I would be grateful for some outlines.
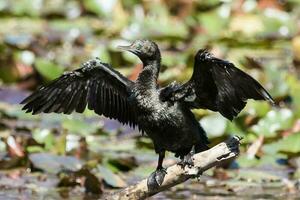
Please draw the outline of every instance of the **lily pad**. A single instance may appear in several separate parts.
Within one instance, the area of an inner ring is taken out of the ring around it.
[[[278,154],[273,154],[272,155],[268,154],[263,156],[259,158],[250,158],[246,155],[243,155],[239,156],[237,160],[239,167],[243,168],[260,167],[275,167],[277,168],[281,166],[279,162],[278,161],[282,159],[287,159],[287,156],[282,154]]]
[[[220,114],[217,113],[215,114],[208,115],[204,117],[200,120],[201,125],[207,133],[209,137],[218,137],[223,135],[226,129],[227,122],[225,118],[220,115]]]
[[[263,149],[264,151],[269,153],[282,152],[289,154],[296,154],[300,152],[300,132],[299,132],[288,136],[277,142],[272,143],[264,146]]]
[[[272,110],[268,112],[266,116],[259,121],[257,125],[252,126],[252,131],[258,135],[263,135],[268,138],[277,136],[277,131],[282,130],[283,130],[290,127],[293,121],[293,113],[290,109],[284,108],[285,109]]]
[[[74,157],[70,156],[61,156],[55,155],[48,153],[35,153],[29,155],[29,158],[35,168],[42,170],[46,172],[56,174],[62,171],[67,170],[72,171],[76,171],[82,168],[82,162],[78,159]]]
[[[76,119],[68,119],[64,120],[62,125],[64,129],[65,129],[73,133],[75,133],[81,135],[91,135],[91,134],[96,132],[100,126],[100,123],[88,123],[82,120]]]
[[[106,183],[113,187],[120,188],[125,187],[127,186],[126,182],[117,175],[112,172],[111,170],[105,167],[101,166],[98,167],[98,168],[100,172],[101,175]]]
[[[249,181],[250,182],[263,182],[268,181],[270,182],[275,181],[279,181],[283,178],[279,176],[267,171],[257,170],[248,169],[246,170],[240,170],[239,172],[238,179],[245,179]]]

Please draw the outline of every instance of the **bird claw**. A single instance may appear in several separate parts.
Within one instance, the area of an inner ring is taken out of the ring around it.
[[[160,168],[162,169],[158,169],[155,171],[148,177],[147,182],[148,189],[151,191],[152,190],[154,190],[160,187],[162,184],[164,180],[164,178],[167,173],[166,169],[164,168]]]
[[[184,158],[177,164],[183,169],[186,167],[184,166],[188,166],[190,168],[194,166],[194,162],[192,157],[194,156],[195,152],[195,148],[194,145],[191,151],[191,152],[184,156]]]
[[[185,156],[184,157],[179,163],[176,163],[180,166],[181,166],[182,169],[184,169],[186,165],[187,166],[190,168],[194,166],[194,162],[192,158],[193,155],[189,153],[190,154],[188,154]]]
[[[238,152],[239,150],[239,146],[240,142],[243,138],[239,136],[233,136],[229,142],[228,141],[227,145],[230,150],[230,151],[234,152]]]

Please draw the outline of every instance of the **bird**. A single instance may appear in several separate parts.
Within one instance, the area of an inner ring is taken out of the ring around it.
[[[184,166],[193,164],[190,158],[193,154],[209,149],[209,143],[207,135],[193,114],[191,109],[208,109],[219,113],[231,121],[238,115],[245,106],[248,99],[264,100],[274,104],[272,97],[260,83],[228,61],[216,57],[205,49],[199,49],[194,58],[194,69],[190,79],[184,83],[173,82],[163,88],[158,85],[158,78],[161,65],[161,54],[158,45],[153,41],[146,39],[134,40],[129,46],[119,46],[119,49],[131,52],[139,58],[144,66],[135,81],[129,80],[110,65],[97,58],[89,60],[81,64],[81,67],[73,71],[66,72],[48,84],[40,88],[24,99],[20,104],[24,104],[22,109],[33,114],[44,113],[59,113],[70,114],[74,111],[81,113],[87,108],[100,115],[117,120],[134,128],[138,128],[141,132],[146,134],[153,142],[155,151],[158,155],[158,161],[156,169],[148,178],[147,184],[149,189],[157,188],[162,184],[167,170],[162,166],[166,151],[172,152],[181,159],[180,165]]]

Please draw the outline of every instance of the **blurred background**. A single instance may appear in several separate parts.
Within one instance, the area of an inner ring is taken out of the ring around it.
[[[151,199],[202,199],[280,198],[293,197],[299,198],[300,180],[300,5],[299,0],[198,0],[145,0],[141,1],[133,0],[0,0],[0,199],[95,199],[147,177],[155,168],[157,160],[151,141],[137,131],[121,125],[117,122],[97,116],[91,111],[87,110],[82,114],[63,115],[59,114],[43,114],[36,116],[24,113],[18,103],[35,89],[57,77],[65,71],[78,68],[81,63],[91,58],[98,57],[134,81],[141,69],[141,63],[135,56],[117,50],[116,46],[131,42],[136,39],[147,38],[157,42],[162,52],[162,68],[158,83],[165,85],[175,80],[182,82],[188,80],[192,72],[194,54],[201,48],[207,48],[218,57],[229,60],[258,80],[273,96],[278,106],[272,107],[266,103],[250,101],[242,113],[232,123],[216,113],[205,110],[194,110],[195,115],[208,134],[212,146],[234,135],[243,136],[241,154],[237,160],[222,167],[209,170],[198,180],[192,180],[159,194]],[[172,154],[168,152],[165,166],[178,162]]]

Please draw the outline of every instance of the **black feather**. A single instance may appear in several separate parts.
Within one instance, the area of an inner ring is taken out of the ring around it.
[[[102,114],[107,117],[117,119],[123,123],[128,123],[133,121],[131,117],[128,114],[128,98],[131,94],[131,89],[134,83],[125,78],[118,72],[113,69],[107,64],[101,62],[101,61],[97,59],[95,60],[91,60],[83,64],[81,68],[64,74],[47,85],[39,89],[28,97],[24,99],[21,103],[24,104],[23,109],[34,114],[37,114],[42,112],[49,113],[53,112],[69,114],[74,111],[82,113],[85,109],[86,106],[100,115]],[[132,126],[137,124],[130,123]]]
[[[257,81],[250,76],[234,66],[233,64],[227,61],[216,58],[211,54],[204,50],[199,50],[195,58],[194,71],[191,79],[180,87],[172,84],[162,89],[160,98],[166,101],[181,101],[192,108],[203,108],[218,111],[225,117],[230,120],[237,116],[246,105],[247,99],[264,100],[268,101],[272,104],[275,104],[272,98],[268,93]],[[194,98],[194,93],[197,96]],[[191,102],[190,99],[194,99]]]

